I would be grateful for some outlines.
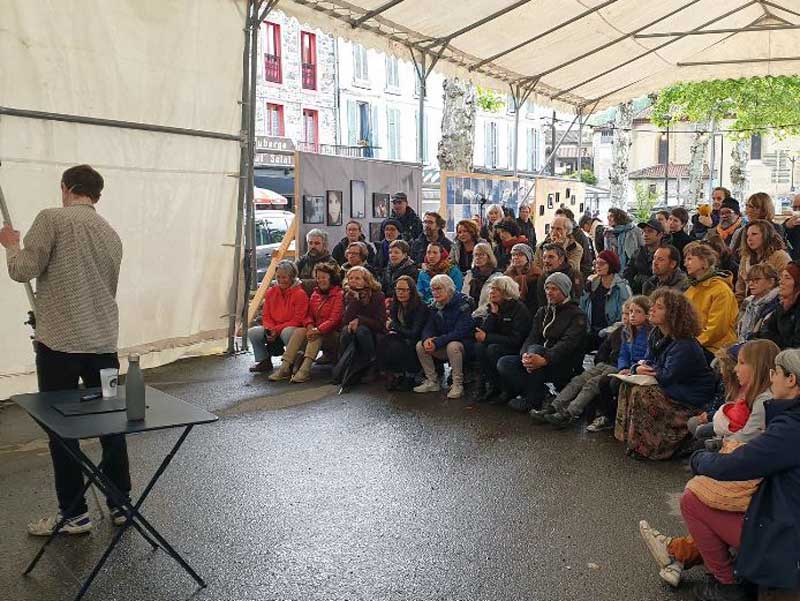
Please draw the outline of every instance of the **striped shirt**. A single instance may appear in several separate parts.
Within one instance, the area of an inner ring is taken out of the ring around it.
[[[68,207],[47,209],[40,212],[25,237],[23,249],[9,248],[7,252],[8,272],[13,281],[24,282],[36,278],[36,340],[54,350],[69,353],[113,353],[117,351],[119,323],[116,296],[122,253],[122,243],[114,229],[89,205],[76,205]]]

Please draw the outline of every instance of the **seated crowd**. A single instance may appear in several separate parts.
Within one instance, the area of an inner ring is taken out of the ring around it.
[[[444,218],[433,211],[418,217],[402,192],[392,196],[392,215],[381,224],[382,241],[374,245],[365,240],[360,223],[348,222],[345,236],[329,253],[327,232],[319,228],[308,231],[304,256],[277,264],[274,282],[265,294],[261,320],[247,331],[255,352],[254,372],[270,372],[270,381],[308,382],[314,362],[333,364],[332,381],[344,388],[376,374],[385,376],[387,389],[434,393],[446,386],[448,399],[462,398],[529,413],[533,423],[563,429],[587,420],[586,432],[612,431],[630,457],[646,461],[691,456],[692,477],[680,502],[688,537],[666,537],[642,521],[640,531],[665,581],[677,587],[684,569],[703,563],[711,576],[697,589],[698,600],[750,599],[752,586],[800,589],[800,456],[795,445],[800,444],[800,263],[794,261],[796,217],[776,225],[770,197],[759,192],[747,200],[745,218],[727,190],[716,188],[711,206],[701,206],[693,217],[681,206],[636,223],[623,209],[611,208],[605,226],[587,214],[577,224],[571,210],[562,207],[538,244],[527,204],[520,207],[517,219],[500,205],[489,205],[484,219],[458,221],[453,241],[446,236]],[[279,357],[281,366],[273,370],[271,357]]]

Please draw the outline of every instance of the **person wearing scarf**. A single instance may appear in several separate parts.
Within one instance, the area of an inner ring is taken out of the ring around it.
[[[493,249],[496,249],[498,243],[496,237],[495,226],[504,219],[504,212],[502,206],[498,204],[490,204],[486,210],[486,217],[480,231],[480,237],[489,242]]]
[[[382,276],[385,269],[389,262],[389,249],[392,242],[401,238],[402,225],[397,219],[389,218],[382,222],[381,226],[382,240],[377,244],[375,262],[375,269],[379,276]]]
[[[739,204],[734,198],[728,198],[722,202],[719,215],[720,217],[718,225],[713,229],[729,247],[735,232],[743,226]]]
[[[608,214],[608,227],[604,231],[604,249],[614,251],[620,259],[621,270],[624,271],[627,264],[644,244],[644,239],[642,230],[633,224],[630,217],[624,210],[617,208],[610,208]]]
[[[778,273],[774,268],[767,264],[757,264],[752,267],[747,275],[747,282],[751,295],[744,300],[741,307],[737,323],[737,333],[739,342],[743,343],[760,330],[766,318],[774,312],[779,304]]]
[[[797,299],[800,295],[800,262],[790,262],[781,273],[779,284],[779,304],[776,310],[766,319],[762,328],[753,338],[773,340],[781,349],[800,347],[800,304]]]
[[[684,249],[684,263],[691,285],[684,293],[697,312],[700,320],[701,332],[696,338],[706,352],[709,363],[713,358],[713,354],[721,348],[727,347],[736,342],[735,324],[738,313],[738,305],[732,289],[732,273],[717,270],[718,255],[710,246],[701,242],[690,242]]]
[[[538,308],[538,304],[534,288],[535,281],[540,274],[533,267],[533,252],[530,246],[526,244],[516,244],[511,249],[511,254],[510,263],[504,274],[510,277],[518,284],[520,292],[520,299],[532,313]]]
[[[409,247],[408,243],[401,239],[396,239],[389,246],[389,260],[383,272],[381,281],[382,291],[387,299],[393,296],[395,284],[399,277],[405,275],[410,277],[416,282],[418,276],[419,270],[409,256]]]
[[[480,237],[478,225],[472,219],[465,219],[458,222],[456,226],[456,239],[451,248],[451,259],[454,265],[458,266],[462,273],[465,274],[470,270],[473,262],[473,255],[475,247],[478,243],[487,241]]]
[[[450,276],[456,287],[456,290],[461,290],[463,283],[463,276],[458,268],[452,264],[449,258],[449,254],[445,248],[438,242],[433,242],[428,245],[425,254],[425,261],[422,266],[422,270],[419,274],[417,281],[417,288],[421,297],[426,304],[430,304],[432,300],[432,294],[430,286],[431,280],[434,276],[441,274]]]
[[[497,268],[497,260],[490,245],[486,242],[481,242],[476,245],[473,252],[472,268],[465,275],[461,291],[473,300],[476,308],[472,316],[476,318],[485,317],[487,313],[486,306],[488,302],[488,284],[502,274]]]
[[[502,271],[510,264],[511,254],[511,249],[518,244],[529,244],[528,238],[521,235],[518,225],[514,220],[507,219],[502,221],[495,226],[495,230],[498,243],[496,255],[498,264],[498,268]]]

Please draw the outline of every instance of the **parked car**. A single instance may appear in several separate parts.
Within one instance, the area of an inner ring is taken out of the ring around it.
[[[268,210],[260,211],[256,210],[255,214],[256,236],[256,259],[258,284],[260,284],[269,266],[273,252],[280,246],[295,215],[291,212],[278,210]],[[291,251],[295,251],[295,241],[292,241],[289,247]]]

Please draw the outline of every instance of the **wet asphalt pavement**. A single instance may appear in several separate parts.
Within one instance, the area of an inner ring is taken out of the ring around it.
[[[218,423],[196,427],[142,509],[144,514],[209,583],[201,590],[164,551],[153,552],[136,532],[129,530],[85,598],[95,600],[159,600],[376,599],[609,600],[688,600],[702,569],[690,571],[687,583],[675,592],[659,580],[656,565],[638,537],[638,520],[645,518],[665,532],[684,533],[675,504],[688,476],[680,462],[653,464],[628,459],[610,433],[595,435],[531,425],[529,418],[506,409],[446,400],[442,394],[386,393],[381,383],[366,384],[339,397],[320,370],[308,385],[272,384],[248,373],[249,356],[192,359],[145,372],[146,383],[219,414]],[[0,601],[43,601],[71,599],[107,544],[112,530],[107,518],[90,535],[57,539],[30,577],[20,575],[41,542],[25,535],[25,523],[54,510],[49,454],[40,431],[16,406],[0,408]],[[139,492],[178,437],[176,430],[128,437],[135,491]],[[101,514],[88,496],[96,521]],[[95,457],[100,446],[87,447]]]

